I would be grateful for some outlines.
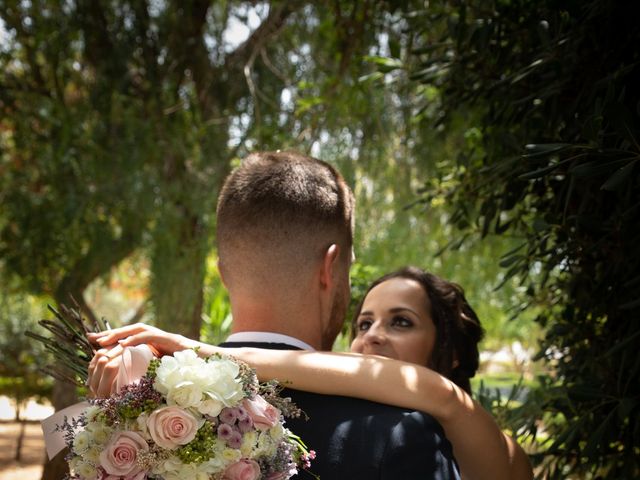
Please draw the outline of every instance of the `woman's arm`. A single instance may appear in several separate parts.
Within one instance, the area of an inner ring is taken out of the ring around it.
[[[206,356],[216,353],[229,354],[246,362],[254,368],[261,380],[277,379],[290,388],[324,394],[350,396],[425,412],[439,421],[452,445],[464,479],[472,480],[497,479],[519,480],[532,479],[532,472],[528,458],[520,446],[510,437],[502,432],[490,414],[454,383],[428,368],[383,357],[346,353],[270,350],[250,348],[225,349],[198,342],[148,326],[138,324],[92,336],[92,340],[105,348],[119,340],[122,347],[146,343],[151,345],[163,354],[171,354],[175,351],[198,346],[200,355]],[[114,350],[103,349],[107,353],[95,355],[90,370],[94,393],[102,389],[107,394],[118,367],[118,347]]]
[[[454,383],[428,368],[383,357],[345,353],[309,352],[240,348],[223,350],[255,367],[259,379],[266,380],[275,378],[291,388],[318,393],[356,397],[429,413],[441,424],[454,449],[454,454],[465,479],[474,480],[494,479],[525,480],[533,477],[528,457],[516,441],[501,431],[490,414]]]

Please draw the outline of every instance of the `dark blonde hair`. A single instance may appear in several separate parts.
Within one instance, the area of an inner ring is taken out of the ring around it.
[[[370,286],[355,311],[352,327],[352,335],[356,335],[356,323],[361,311],[365,298],[372,289],[383,282],[396,278],[404,278],[416,281],[422,286],[429,300],[429,310],[436,329],[436,338],[430,363],[426,366],[446,377],[471,394],[470,378],[474,377],[479,365],[479,355],[478,344],[484,335],[484,331],[476,314],[465,298],[463,289],[458,285],[416,267],[409,266],[383,276],[374,281]]]
[[[322,255],[332,243],[339,244],[342,255],[350,255],[353,238],[353,216],[354,202],[352,193],[340,174],[328,163],[299,153],[298,152],[256,152],[247,157],[227,178],[219,196],[217,208],[217,244],[221,265],[228,264],[228,270],[239,275],[247,274],[260,282],[290,278]],[[243,283],[250,279],[244,275]]]

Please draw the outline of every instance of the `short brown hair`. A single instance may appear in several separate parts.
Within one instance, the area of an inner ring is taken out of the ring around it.
[[[319,258],[332,243],[339,244],[344,255],[350,255],[353,238],[353,195],[340,174],[328,163],[299,153],[298,152],[260,152],[249,155],[227,178],[219,196],[217,208],[217,234],[218,254],[228,280],[234,282],[230,276],[242,275],[242,282],[278,281],[278,277],[295,279],[295,273]]]

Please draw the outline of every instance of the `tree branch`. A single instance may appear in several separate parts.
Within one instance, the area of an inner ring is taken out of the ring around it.
[[[296,0],[286,2],[276,7],[271,9],[266,19],[253,32],[248,39],[227,56],[223,65],[215,69],[210,69],[207,76],[203,78],[203,82],[197,86],[201,98],[220,97],[221,92],[225,92],[225,100],[223,108],[234,104],[240,98],[244,96],[246,91],[244,87],[247,83],[245,68],[266,45],[285,25],[288,18],[301,7],[301,2]],[[224,85],[220,79],[224,81],[225,89],[220,88]]]
[[[65,275],[58,285],[54,293],[54,297],[58,303],[68,304],[70,300],[70,295],[74,297],[83,312],[92,323],[97,320],[96,316],[85,300],[83,294],[88,285],[98,277],[106,273],[114,266],[130,255],[138,245],[141,237],[141,232],[136,231],[122,236],[119,240],[94,243],[89,250]]]

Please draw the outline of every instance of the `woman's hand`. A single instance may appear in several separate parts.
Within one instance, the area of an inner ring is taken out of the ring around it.
[[[101,347],[95,354],[88,367],[88,386],[91,393],[98,397],[105,397],[111,394],[122,362],[122,354],[124,347],[146,344],[160,356],[173,354],[175,352],[203,345],[198,342],[176,334],[172,334],[145,324],[140,323],[98,333],[88,333],[88,339],[92,344]]]
[[[88,338],[90,342],[104,348],[109,348],[117,344],[123,347],[146,344],[156,349],[160,355],[171,355],[177,351],[193,348],[201,344],[197,341],[189,339],[181,335],[166,332],[158,328],[141,323],[134,324],[122,327],[97,333],[89,333]]]

